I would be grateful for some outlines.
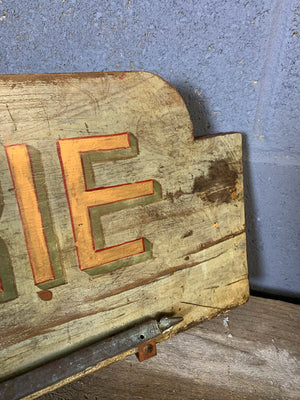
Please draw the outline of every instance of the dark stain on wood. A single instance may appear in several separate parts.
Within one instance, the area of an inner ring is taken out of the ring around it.
[[[41,299],[45,301],[50,301],[52,298],[52,292],[48,290],[44,290],[37,292],[37,293],[40,298]]]
[[[177,199],[183,195],[185,193],[180,189],[174,193],[171,193],[167,192],[165,196],[165,199],[170,200],[173,204],[174,202],[174,198],[175,200]]]
[[[182,237],[183,239],[189,237],[193,235],[193,230],[190,230],[186,232]]]
[[[222,203],[228,203],[236,197],[231,195],[234,193],[236,188],[238,177],[238,171],[225,159],[217,160],[211,163],[208,172],[207,176],[199,176],[194,179],[193,192],[200,196],[204,202],[221,204]]]

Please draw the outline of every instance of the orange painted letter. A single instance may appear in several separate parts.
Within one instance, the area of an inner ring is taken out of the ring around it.
[[[64,283],[64,280],[58,254],[57,245],[51,221],[50,213],[46,199],[46,189],[40,175],[40,180],[34,178],[34,169],[40,173],[42,167],[30,156],[29,147],[25,144],[15,144],[17,145],[6,146],[5,149],[15,189],[15,193],[17,200],[21,217],[26,243],[35,284],[42,289],[47,289],[58,285]],[[51,251],[49,251],[49,243],[51,243]],[[32,149],[33,154],[36,154],[36,150]],[[47,224],[44,224],[44,219],[47,219]],[[43,202],[39,202],[40,198],[42,198]]]
[[[105,247],[99,222],[99,217],[104,214],[122,209],[156,201],[160,196],[160,185],[153,180],[131,183],[108,187],[91,188],[92,162],[108,161],[137,156],[136,138],[126,133],[112,135],[104,135],[58,140],[57,145],[70,211],[74,236],[80,269],[85,271],[92,275],[99,274],[139,262],[151,257],[151,245],[144,237],[110,247]]]

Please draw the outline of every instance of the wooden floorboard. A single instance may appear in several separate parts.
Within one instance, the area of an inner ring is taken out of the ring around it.
[[[133,356],[95,372],[79,380],[41,397],[40,400],[101,400],[170,399],[174,400],[217,399],[270,399],[283,400],[300,398],[300,306],[280,301],[251,297],[248,303],[226,314],[204,323],[158,345],[158,356],[141,363]]]

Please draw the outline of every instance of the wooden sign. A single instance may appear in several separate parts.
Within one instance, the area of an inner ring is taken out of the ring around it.
[[[182,99],[173,87],[157,76],[143,72],[108,73],[2,76],[0,80],[0,158],[1,180],[0,203],[0,300],[1,304],[0,351],[1,363],[0,378],[4,380],[112,334],[135,323],[164,314],[184,317],[183,321],[168,334],[158,338],[162,340],[195,323],[212,317],[245,302],[248,295],[243,189],[241,136],[237,133],[214,135],[195,140],[189,115]]]

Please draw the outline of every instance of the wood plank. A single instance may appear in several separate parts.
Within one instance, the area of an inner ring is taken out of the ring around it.
[[[251,297],[248,303],[224,315],[202,324],[158,345],[158,356],[139,364],[135,357],[131,357],[96,372],[40,398],[42,400],[53,400],[64,399],[73,400],[95,399],[108,400],[116,398],[122,400],[131,399],[168,400],[197,399],[274,400],[298,399],[300,390],[300,306],[279,301]]]
[[[167,314],[183,317],[183,321],[172,334],[185,329],[195,323],[212,317],[245,302],[249,293],[246,254],[241,135],[237,133],[216,135],[195,141],[188,112],[180,95],[167,83],[157,76],[142,72],[110,73],[9,76],[0,76],[0,165],[1,179],[0,202],[1,274],[0,297],[1,305],[0,350],[1,364],[0,379],[5,379],[124,329],[137,322]]]

